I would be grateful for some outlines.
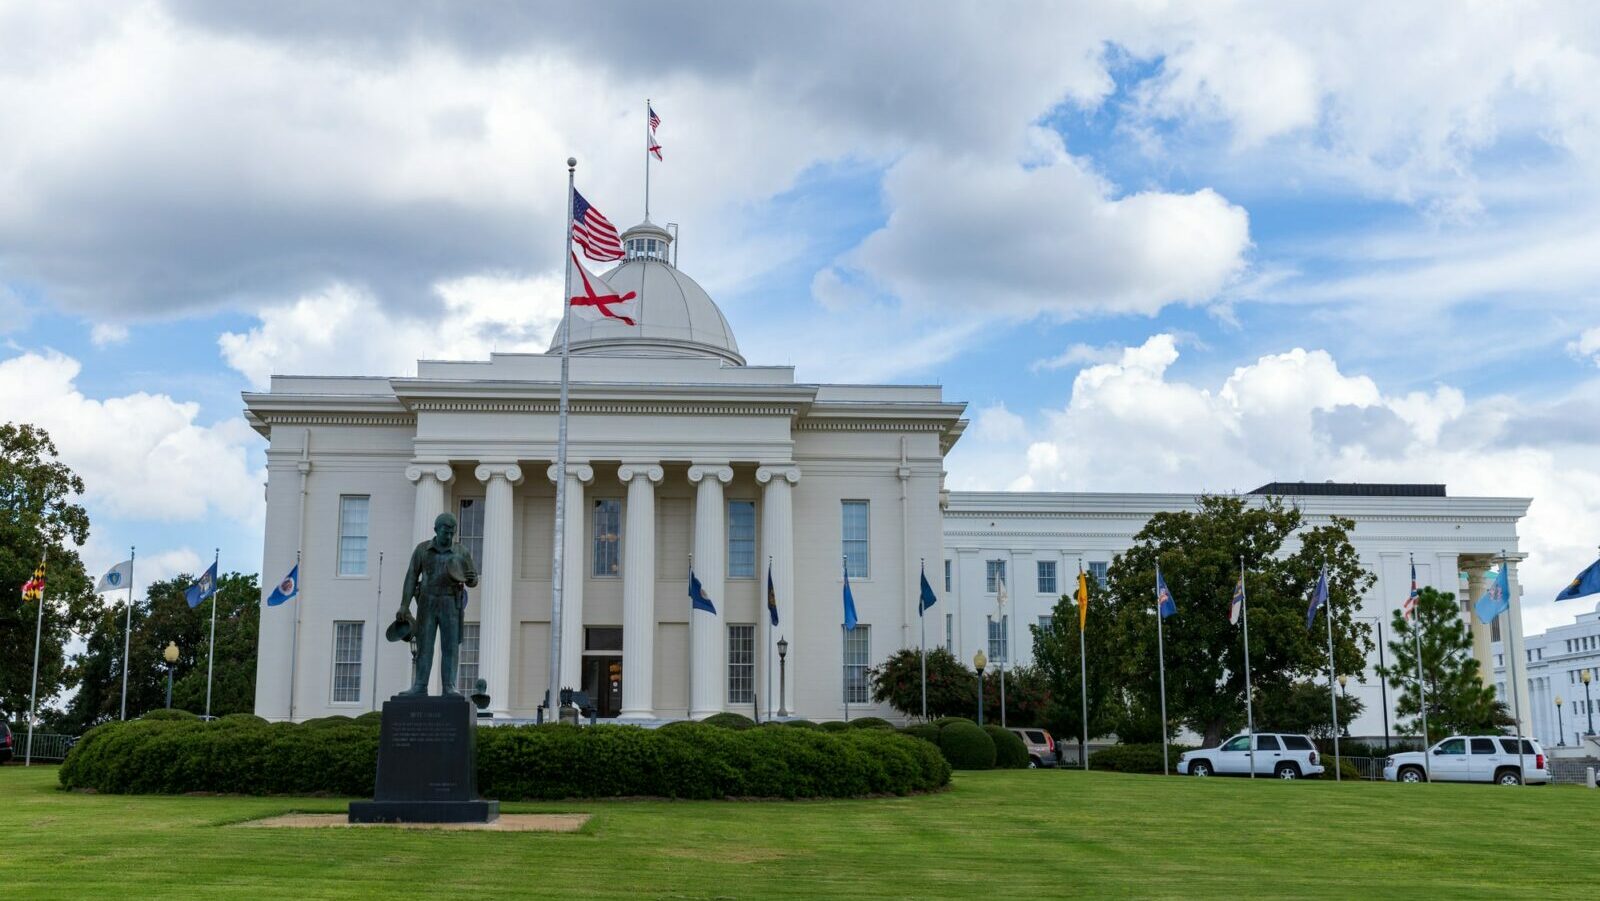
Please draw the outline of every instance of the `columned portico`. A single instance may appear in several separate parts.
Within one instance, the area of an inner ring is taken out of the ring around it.
[[[654,462],[627,462],[618,468],[618,479],[627,486],[626,517],[623,544],[623,666],[621,719],[647,720],[655,717],[652,703],[654,663],[656,561],[655,546],[655,486],[663,480],[664,470]]]
[[[514,462],[486,461],[476,467],[474,476],[485,485],[483,560],[477,562],[480,572],[480,627],[479,670],[491,699],[490,713],[501,717],[509,715],[511,700],[511,648],[514,577],[513,558],[513,487],[524,480],[520,467]],[[469,695],[475,686],[458,686],[457,690]]]
[[[726,652],[724,636],[727,599],[725,589],[725,515],[723,486],[732,481],[733,469],[725,463],[695,463],[688,469],[688,481],[698,486],[694,519],[693,570],[716,611],[714,615],[701,610],[690,609],[690,665],[691,669],[690,718],[701,719],[723,710],[723,675]]]
[[[1486,575],[1489,570],[1488,564],[1483,562],[1473,562],[1463,565],[1468,577],[1467,605],[1464,614],[1469,624],[1473,656],[1479,663],[1480,680],[1486,685],[1493,685],[1495,668],[1491,650],[1492,631],[1490,626],[1481,622],[1475,614],[1475,604],[1484,594]]]
[[[567,468],[563,574],[563,602],[561,629],[561,688],[578,688],[582,685],[584,585],[587,576],[585,530],[585,487],[593,482],[593,468],[585,463],[569,462]],[[553,464],[547,468],[547,476],[553,483],[557,477],[557,466]]]
[[[1513,709],[1514,717],[1520,707],[1521,730],[1525,734],[1532,734],[1532,710],[1528,688],[1526,648],[1524,640],[1522,622],[1521,585],[1518,576],[1518,562],[1526,556],[1522,554],[1512,554],[1506,558],[1510,596],[1506,622],[1502,626],[1502,636],[1508,631],[1515,643],[1506,651],[1517,654],[1516,662],[1517,679],[1511,689],[1515,692],[1516,704]]]
[[[770,563],[774,590],[777,600],[779,627],[770,630],[763,657],[764,667],[768,674],[777,664],[776,643],[780,637],[785,638],[793,650],[799,633],[794,627],[794,531],[791,489],[800,479],[800,469],[790,463],[758,467],[755,477],[758,483],[765,486],[762,505],[762,524],[763,546]],[[778,700],[769,699],[769,710],[795,710],[794,680],[783,680],[783,698]]]
[[[416,487],[413,524],[413,541],[419,542],[431,539],[433,535],[434,521],[439,514],[445,512],[445,487],[453,480],[453,470],[449,464],[441,462],[416,462],[406,468],[405,475]]]

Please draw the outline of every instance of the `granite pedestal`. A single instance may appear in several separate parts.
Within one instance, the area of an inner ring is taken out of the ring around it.
[[[355,823],[487,823],[499,817],[498,801],[481,799],[477,793],[475,757],[476,717],[472,705],[462,696],[424,697],[397,696],[383,705],[374,800],[351,802],[348,821]]]

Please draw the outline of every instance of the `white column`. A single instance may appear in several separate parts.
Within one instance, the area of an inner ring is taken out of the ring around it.
[[[1528,673],[1522,623],[1522,590],[1518,576],[1517,564],[1525,555],[1513,555],[1507,559],[1510,594],[1510,607],[1507,613],[1507,623],[1510,635],[1514,637],[1514,644],[1503,642],[1507,660],[1506,674],[1508,685],[1515,693],[1520,708],[1523,734],[1531,734],[1532,709],[1528,692]],[[1516,672],[1518,677],[1512,686],[1510,665],[1512,652],[1516,654]]]
[[[588,464],[569,462],[567,468],[561,649],[561,688],[581,688],[583,640],[583,589],[588,572],[586,567],[587,543],[584,487],[593,481],[593,470]],[[557,476],[556,465],[547,467],[547,476],[553,483]]]
[[[732,468],[722,463],[694,464],[688,470],[689,481],[698,486],[693,548],[693,568],[704,592],[717,610],[715,615],[690,608],[690,633],[691,683],[690,718],[701,719],[723,710],[726,647],[725,630],[726,603],[725,582],[726,533],[723,485],[732,480]]]
[[[1491,686],[1495,683],[1493,657],[1491,647],[1491,628],[1479,620],[1474,611],[1476,602],[1481,598],[1485,590],[1485,578],[1489,568],[1485,563],[1473,562],[1466,566],[1468,577],[1468,595],[1465,615],[1468,621],[1472,643],[1472,652],[1480,667],[1480,678],[1483,684]]]
[[[520,467],[513,462],[489,461],[476,466],[475,477],[486,485],[483,545],[483,560],[475,561],[480,572],[479,651],[479,670],[491,699],[489,711],[497,717],[509,716],[511,695],[511,643],[513,628],[514,487],[524,479]],[[456,686],[464,694],[471,694],[474,686]]]
[[[406,477],[416,485],[416,497],[414,512],[413,540],[418,543],[433,539],[435,518],[446,511],[447,486],[453,478],[453,469],[445,462],[425,462],[411,464],[406,471]],[[429,691],[436,694],[441,688],[439,673],[442,662],[441,655],[436,652],[432,670],[429,675]],[[409,688],[413,665],[408,658],[406,665],[404,685]],[[406,548],[407,566],[412,548]],[[394,607],[399,607],[399,596],[395,597]],[[379,623],[379,627],[386,628],[388,623]]]
[[[781,637],[788,641],[790,656],[794,655],[799,644],[799,634],[794,617],[794,536],[791,488],[800,480],[800,468],[791,464],[761,466],[756,472],[756,481],[765,486],[762,507],[762,546],[771,560],[772,578],[778,606],[779,624],[771,633],[764,657],[767,666],[774,668],[778,666],[776,643]],[[774,688],[782,681],[783,698],[771,704],[773,711],[781,709],[795,710],[795,678],[778,679],[775,673],[773,680]],[[760,593],[760,616],[765,616],[765,582],[762,578]]]
[[[654,719],[653,696],[656,568],[655,551],[655,487],[665,476],[662,467],[654,463],[624,463],[618,470],[618,479],[627,486],[626,519],[623,537],[623,678],[621,719]]]

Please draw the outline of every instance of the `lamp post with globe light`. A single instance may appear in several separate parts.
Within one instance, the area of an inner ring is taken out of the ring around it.
[[[172,709],[173,670],[179,657],[179,650],[175,641],[171,641],[163,652],[163,657],[167,664],[168,670],[168,675],[166,693],[166,709]]]
[[[1563,699],[1558,695],[1554,697],[1554,703],[1557,711],[1558,719],[1558,746],[1564,746],[1564,728],[1561,713],[1562,713]]]
[[[1595,735],[1593,719],[1593,707],[1590,695],[1590,684],[1592,680],[1592,671],[1589,669],[1584,669],[1580,675],[1580,680],[1584,686],[1585,694],[1585,706],[1588,722],[1588,726],[1587,735]]]
[[[789,645],[785,637],[781,637],[777,643],[777,649],[780,661],[780,681],[779,696],[780,704],[778,712],[778,717],[785,717],[789,715],[785,705],[786,689],[786,657]]]
[[[975,653],[973,661],[978,677],[978,699],[977,722],[980,728],[983,724],[984,705],[983,688],[983,674],[988,662],[985,653],[980,649]]]
[[[1340,698],[1341,706],[1347,705],[1347,684],[1350,677],[1346,674],[1341,674],[1337,677],[1340,688]],[[1342,737],[1349,738],[1348,725],[1342,727]],[[1340,728],[1339,724],[1335,723],[1335,728]]]

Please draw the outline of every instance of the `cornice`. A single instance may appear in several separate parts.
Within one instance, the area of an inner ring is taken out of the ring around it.
[[[706,401],[618,401],[569,401],[569,412],[575,414],[632,415],[781,416],[791,418],[799,414],[800,407],[796,405]],[[432,398],[411,400],[407,407],[419,413],[451,413],[470,412],[559,414],[559,401],[467,398]]]
[[[415,426],[416,420],[414,415],[406,412],[392,413],[326,412],[291,412],[251,411],[252,417],[266,427],[285,425],[344,425],[394,427]]]

